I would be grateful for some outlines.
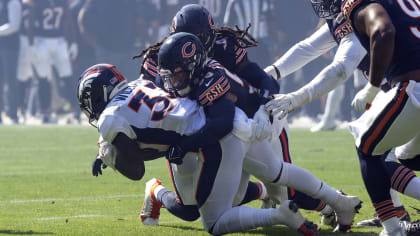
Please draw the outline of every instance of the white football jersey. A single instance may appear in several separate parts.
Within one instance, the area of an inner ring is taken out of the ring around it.
[[[182,135],[189,135],[197,131],[205,125],[205,115],[202,107],[195,101],[185,98],[174,98],[150,81],[144,80],[137,80],[129,83],[127,88],[123,90],[113,98],[102,113],[98,121],[98,128],[102,139],[111,143],[119,131],[131,138],[143,143],[166,146]]]

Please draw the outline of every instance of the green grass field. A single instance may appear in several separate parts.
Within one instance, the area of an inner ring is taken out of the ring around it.
[[[0,126],[0,235],[167,235],[208,235],[203,229],[199,220],[193,223],[183,222],[169,214],[164,208],[161,212],[160,227],[144,227],[138,217],[144,194],[144,182],[153,177],[158,177],[167,188],[172,189],[165,159],[160,159],[147,163],[145,177],[140,181],[131,181],[111,169],[104,170],[104,174],[96,178],[91,175],[91,163],[97,151],[96,143],[98,135],[94,128],[77,126],[62,127],[56,126],[32,127]],[[372,217],[373,210],[363,186],[352,138],[348,132],[344,131],[313,133],[303,130],[292,130],[290,139],[292,156],[295,164],[306,168],[328,184],[347,193],[359,196],[364,202],[360,214],[356,217],[356,221]],[[238,235],[298,235],[282,225],[273,227],[259,228]],[[360,229],[354,228],[352,235],[378,235],[380,228],[368,228]],[[420,218],[409,206],[415,206],[416,201],[403,197],[402,199],[414,219]],[[319,222],[319,216],[315,213],[304,211],[304,215],[314,222]],[[340,235],[331,232],[330,228],[322,226],[322,235]],[[259,207],[260,202],[253,202],[250,206]]]

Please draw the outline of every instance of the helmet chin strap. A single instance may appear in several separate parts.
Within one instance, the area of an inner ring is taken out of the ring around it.
[[[182,97],[186,97],[189,93],[191,90],[191,88],[189,84],[188,86],[180,90],[176,91],[178,95]]]

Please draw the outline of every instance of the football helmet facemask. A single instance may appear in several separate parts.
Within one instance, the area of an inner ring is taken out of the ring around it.
[[[198,4],[188,4],[181,8],[176,14],[173,19],[172,24],[170,29],[170,33],[172,34],[180,32],[186,32],[191,33],[197,36],[201,41],[207,52],[210,52],[212,49],[216,39],[215,25],[212,17],[206,8]]]
[[[159,74],[163,80],[165,89],[176,96],[183,97],[187,96],[191,90],[192,87],[198,84],[204,63],[207,57],[206,52],[198,37],[190,33],[180,32],[182,33],[176,33],[168,37],[160,47],[158,55],[158,64]]]
[[[316,14],[321,18],[331,19],[339,13],[340,13],[341,9],[342,0],[311,0],[311,3]]]
[[[116,68],[114,65],[106,64],[97,64],[92,66],[83,72],[78,82],[77,97],[81,111],[87,116],[91,125],[97,128],[97,122],[102,112],[113,97],[128,86],[128,82],[120,72]]]

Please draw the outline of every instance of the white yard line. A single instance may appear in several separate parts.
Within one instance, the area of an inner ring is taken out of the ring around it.
[[[38,218],[37,220],[43,221],[52,220],[59,220],[73,218],[83,218],[100,217],[105,217],[105,215],[79,215],[75,216],[71,216],[57,217],[48,217]]]
[[[93,200],[109,199],[120,198],[131,198],[142,197],[145,195],[143,194],[129,194],[127,195],[107,195],[103,196],[83,197],[63,198],[56,198],[36,199],[16,200],[6,200],[0,201],[0,204],[14,204],[33,203],[41,202],[62,201],[72,201]]]

